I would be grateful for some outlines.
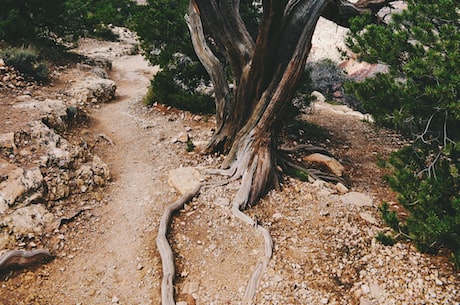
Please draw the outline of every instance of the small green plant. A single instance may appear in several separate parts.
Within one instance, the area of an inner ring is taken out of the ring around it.
[[[192,152],[194,150],[195,146],[193,143],[194,142],[190,139],[188,139],[188,141],[186,143],[186,151],[188,152]]]
[[[47,81],[49,74],[49,67],[47,63],[42,60],[38,52],[34,48],[28,47],[23,47],[19,48],[10,48],[6,49],[0,53],[0,55],[3,59],[6,65],[14,67],[17,70],[25,75],[25,76],[38,81]]]
[[[308,173],[303,170],[289,167],[287,169],[287,174],[291,177],[292,177],[301,181],[308,181]]]
[[[387,246],[391,246],[395,244],[395,239],[390,235],[385,234],[383,231],[379,231],[375,237],[377,241],[381,242],[383,245]]]

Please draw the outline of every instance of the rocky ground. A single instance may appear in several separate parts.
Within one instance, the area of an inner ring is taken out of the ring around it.
[[[0,270],[0,304],[160,304],[161,262],[155,243],[159,220],[166,206],[181,194],[170,181],[186,175],[192,167],[202,174],[193,178],[205,184],[199,195],[186,205],[174,219],[169,237],[175,254],[177,269],[175,281],[178,304],[240,304],[251,273],[263,254],[263,238],[255,229],[240,222],[230,211],[230,204],[238,188],[239,181],[223,186],[208,185],[221,177],[206,174],[205,169],[218,167],[223,157],[200,155],[199,150],[212,133],[213,119],[171,109],[160,104],[150,107],[143,106],[141,101],[155,69],[147,65],[140,55],[133,54],[135,38],[121,29],[122,42],[83,41],[77,51],[94,60],[57,69],[53,85],[42,87],[24,80],[8,67],[0,64],[0,249],[47,249],[56,257],[50,263],[21,270]],[[410,243],[399,243],[392,247],[384,246],[374,240],[376,232],[387,229],[379,218],[378,207],[384,199],[398,209],[394,195],[382,181],[385,171],[374,165],[378,157],[384,157],[403,144],[395,134],[375,127],[344,107],[319,103],[303,115],[287,138],[286,145],[311,142],[312,122],[324,128],[312,144],[328,147],[344,167],[345,186],[316,181],[300,181],[286,177],[282,190],[275,190],[247,213],[270,231],[274,244],[273,256],[252,304],[460,304],[460,278],[445,253],[435,257],[418,253]],[[187,135],[197,147],[193,152],[186,152]],[[181,167],[185,172],[171,171]]]

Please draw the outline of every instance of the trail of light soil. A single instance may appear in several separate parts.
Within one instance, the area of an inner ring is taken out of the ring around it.
[[[53,271],[48,281],[57,283],[52,300],[61,304],[106,304],[110,303],[129,304],[159,304],[159,284],[161,276],[157,255],[154,249],[154,240],[157,228],[157,222],[165,204],[165,192],[168,188],[166,176],[167,167],[178,167],[178,158],[158,151],[166,147],[156,144],[155,139],[162,130],[165,125],[149,116],[144,116],[138,104],[145,93],[154,69],[148,66],[141,56],[124,56],[114,58],[111,76],[117,84],[117,100],[96,110],[91,115],[95,122],[94,132],[103,134],[114,143],[103,149],[104,161],[108,163],[115,176],[114,182],[106,191],[106,205],[100,209],[99,221],[96,229],[87,236],[86,240],[80,241],[79,250],[67,259],[67,266],[61,268],[61,280],[53,278]],[[161,116],[158,120],[168,120]],[[174,128],[174,124],[170,124],[169,128]]]

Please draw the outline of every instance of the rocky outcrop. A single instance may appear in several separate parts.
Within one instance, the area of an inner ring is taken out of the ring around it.
[[[26,248],[38,247],[35,242],[57,221],[56,206],[64,204],[66,198],[90,192],[100,192],[110,179],[110,170],[103,161],[88,150],[87,143],[71,143],[64,136],[78,116],[82,106],[108,102],[115,98],[116,84],[107,78],[106,69],[112,68],[109,61],[95,59],[91,64],[97,67],[82,65],[88,68],[81,80],[75,81],[72,86],[63,96],[71,98],[42,99],[32,97],[32,94],[19,94],[12,100],[11,107],[20,112],[30,114],[30,122],[19,130],[0,133],[0,250],[19,247]]]
[[[98,77],[93,77],[80,81],[82,82],[77,83],[70,93],[79,105],[98,104],[103,103],[107,103],[115,98],[116,85],[114,81]]]

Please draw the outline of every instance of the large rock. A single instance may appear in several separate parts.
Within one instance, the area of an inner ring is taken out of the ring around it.
[[[71,93],[74,98],[80,104],[92,104],[107,103],[115,98],[116,84],[113,80],[106,79],[95,77],[90,77],[79,83],[72,89]]]
[[[344,169],[343,165],[333,158],[322,154],[316,153],[314,153],[303,158],[304,161],[317,164],[323,165],[327,167],[331,172],[337,176],[341,177],[343,175]]]
[[[24,169],[12,164],[5,160],[0,159],[0,214],[3,214],[8,208],[13,206],[20,202],[30,203],[30,201],[35,200],[43,196],[44,179],[39,168]]]
[[[76,171],[76,175],[75,179],[77,188],[80,192],[84,193],[89,190],[92,190],[105,185],[109,181],[111,177],[110,172],[108,167],[105,163],[101,161],[99,157],[95,156],[91,163],[84,164]]]
[[[358,192],[350,192],[346,194],[341,196],[340,197],[340,198],[343,204],[352,205],[359,207],[369,206],[373,206],[373,201],[371,197],[366,194]]]
[[[13,106],[14,108],[23,109],[29,109],[34,112],[38,114],[42,121],[49,127],[59,131],[67,130],[68,113],[67,111],[68,107],[65,102],[61,100],[57,100],[47,99],[43,101],[36,100],[29,96],[25,95],[17,98],[15,103]]]
[[[169,183],[174,187],[182,194],[188,193],[194,189],[200,184],[202,179],[201,175],[198,170],[193,167],[180,167],[169,172]]]
[[[45,227],[54,220],[54,216],[41,204],[34,204],[14,210],[11,214],[4,216],[0,216],[0,228],[8,228],[8,230],[2,230],[0,238],[0,242],[9,243],[12,241],[5,234],[12,236],[17,239],[31,234],[34,235],[39,235],[43,234]],[[0,245],[0,249],[6,248],[7,245]]]
[[[6,151],[10,153],[14,151],[16,148],[16,146],[14,140],[14,134],[13,132],[9,132],[11,133],[0,134],[0,153],[3,153],[1,152]]]

